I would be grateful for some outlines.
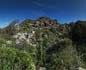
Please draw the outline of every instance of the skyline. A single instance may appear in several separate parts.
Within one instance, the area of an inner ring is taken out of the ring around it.
[[[35,19],[42,16],[46,16],[52,18],[52,19],[56,19],[61,23],[66,23],[66,22],[68,23],[73,21],[82,20],[86,20],[86,13],[85,15],[86,9],[86,0],[0,0],[0,27],[3,27],[9,24],[12,20],[19,19],[20,21],[28,18],[33,19]]]

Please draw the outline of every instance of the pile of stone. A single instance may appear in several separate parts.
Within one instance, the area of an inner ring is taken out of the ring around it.
[[[26,33],[28,32],[24,33],[18,33],[12,37],[16,39],[16,45],[17,45],[21,44],[26,43],[30,45],[32,45],[32,41],[31,41],[34,36],[35,32],[36,31],[32,31],[32,33]]]

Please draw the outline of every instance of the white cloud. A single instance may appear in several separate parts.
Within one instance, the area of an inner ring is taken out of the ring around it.
[[[9,26],[9,22],[0,22],[0,28],[3,28],[7,26],[8,24]]]
[[[53,5],[51,4],[49,5],[42,2],[37,1],[33,1],[32,3],[37,6],[43,8],[50,8],[50,9],[52,8],[56,8],[55,4]]]

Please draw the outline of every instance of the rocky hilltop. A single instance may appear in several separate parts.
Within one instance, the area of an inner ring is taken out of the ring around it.
[[[68,23],[63,24],[59,23],[56,19],[52,19],[47,17],[39,17],[39,18],[35,20],[29,19],[25,19],[24,21],[20,22],[17,20],[15,20],[10,24],[6,27],[2,29],[0,29],[0,41],[1,47],[9,47],[17,49],[21,51],[21,50],[30,54],[29,57],[30,55],[32,59],[34,64],[33,66],[34,66],[36,70],[68,70],[79,70],[85,68],[86,68],[86,59],[85,61],[86,55],[86,37],[86,21],[79,21]],[[22,68],[20,63],[21,70],[27,70],[27,67]],[[33,70],[32,68],[31,70]]]

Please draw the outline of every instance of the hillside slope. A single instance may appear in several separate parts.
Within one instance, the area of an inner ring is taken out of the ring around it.
[[[25,51],[28,53],[29,53],[33,60],[36,67],[36,70],[44,69],[49,70],[79,70],[80,67],[86,68],[86,59],[85,61],[86,55],[86,25],[86,21],[80,21],[74,22],[67,24],[60,24],[57,20],[46,17],[39,17],[39,18],[35,20],[29,19],[27,19],[23,21],[20,23],[17,21],[16,20],[14,21],[6,27],[2,29],[0,29],[0,46],[3,47],[10,47],[15,48],[20,50]]]

